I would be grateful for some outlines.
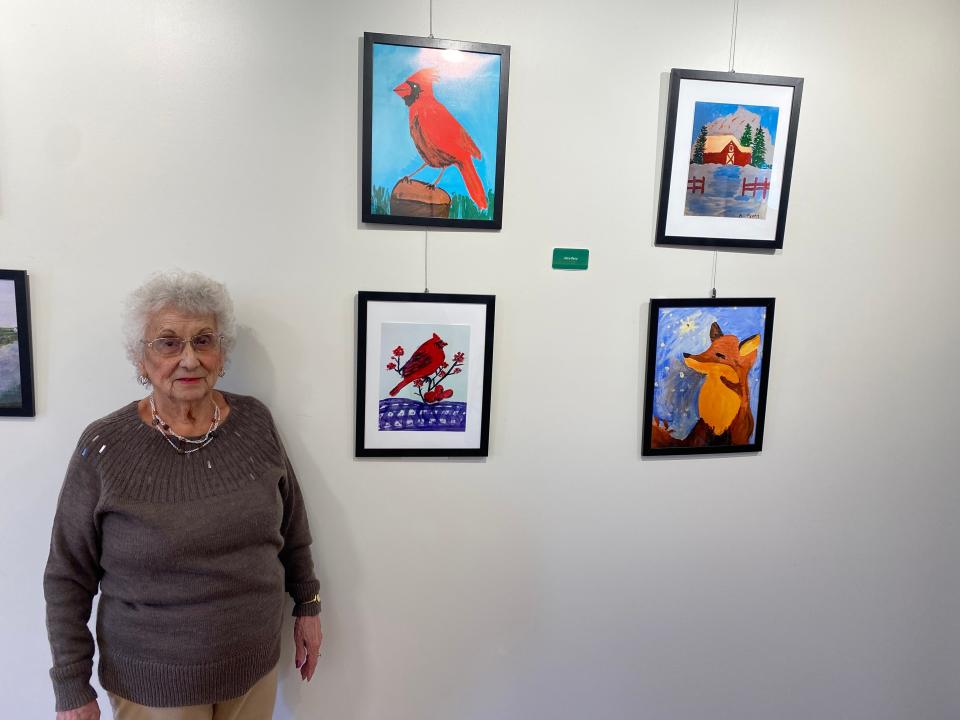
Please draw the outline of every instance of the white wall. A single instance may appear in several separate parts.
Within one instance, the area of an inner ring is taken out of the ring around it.
[[[806,77],[784,252],[775,255],[721,252],[717,277],[721,295],[775,295],[777,311],[764,452],[754,456],[640,460],[638,436],[648,298],[707,294],[713,253],[652,247],[662,75],[672,67],[727,69],[730,3],[632,0],[580,3],[435,0],[436,35],[513,45],[503,232],[430,232],[432,291],[496,293],[498,303],[491,453],[486,461],[356,461],[352,455],[356,290],[422,290],[423,232],[358,224],[359,41],[364,30],[426,35],[427,0],[357,0],[347,3],[235,0],[0,0],[0,266],[30,271],[38,395],[37,419],[0,421],[3,467],[0,684],[5,717],[52,718],[41,580],[52,513],[68,454],[84,424],[139,395],[119,345],[120,299],[152,270],[177,266],[202,270],[228,282],[245,328],[225,388],[259,395],[273,408],[305,486],[325,600],[325,650],[318,678],[303,687],[286,664],[277,718],[360,720],[666,719],[671,720],[946,720],[960,717],[960,649],[956,445],[958,325],[956,189],[960,10],[954,0],[894,4],[742,1],[736,69]],[[590,246],[592,268],[584,274],[549,270],[553,246]]]

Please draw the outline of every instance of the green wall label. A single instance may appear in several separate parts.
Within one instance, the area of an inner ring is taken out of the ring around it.
[[[574,270],[586,270],[588,267],[589,253],[589,249],[554,248],[553,253],[552,267],[555,269]]]

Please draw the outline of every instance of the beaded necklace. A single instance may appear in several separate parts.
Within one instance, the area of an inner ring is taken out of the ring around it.
[[[164,421],[160,418],[155,405],[153,393],[148,398],[153,420],[153,425],[169,444],[180,454],[189,454],[197,451],[205,447],[216,437],[215,432],[219,426],[221,416],[220,409],[216,402],[211,398],[214,408],[213,420],[207,432],[202,438],[192,439],[179,435]],[[196,446],[186,451],[183,447],[184,442]],[[174,443],[171,436],[177,439],[178,443]]]

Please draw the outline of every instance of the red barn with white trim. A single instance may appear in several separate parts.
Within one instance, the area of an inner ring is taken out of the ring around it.
[[[704,151],[704,164],[719,164],[745,166],[749,164],[752,156],[752,149],[741,145],[738,139],[731,135],[709,135],[706,139]]]

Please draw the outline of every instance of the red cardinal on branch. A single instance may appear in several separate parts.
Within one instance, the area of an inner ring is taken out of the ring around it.
[[[409,122],[411,137],[425,163],[404,179],[408,180],[428,165],[441,169],[440,175],[429,187],[436,187],[446,169],[453,164],[459,169],[471,198],[481,211],[487,208],[486,193],[471,158],[482,159],[480,150],[467,132],[433,93],[433,84],[438,78],[438,72],[430,67],[418,71],[394,89],[409,108]]]
[[[400,372],[404,379],[389,392],[390,397],[394,396],[408,384],[416,380],[427,377],[436,371],[446,359],[443,349],[447,344],[434,332],[432,338],[426,341],[417,349],[406,363],[400,368]]]

